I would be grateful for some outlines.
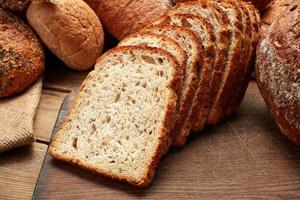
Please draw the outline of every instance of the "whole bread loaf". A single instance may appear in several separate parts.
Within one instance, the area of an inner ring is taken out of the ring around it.
[[[0,8],[0,98],[13,96],[20,93],[24,91],[32,85],[42,74],[44,70],[45,59],[44,56],[44,52],[41,45],[32,29],[16,16]]]
[[[147,25],[154,19],[166,13],[167,10],[173,5],[171,0],[134,0],[136,1],[128,0],[121,0],[123,1],[115,0],[85,0],[93,9],[99,17],[107,31],[120,40],[128,35],[136,32],[142,28]]]
[[[259,87],[273,118],[284,135],[286,135],[290,140],[299,145],[300,145],[300,55],[300,2],[295,0],[275,21],[267,32],[265,32],[259,44],[257,51],[256,76]]]
[[[52,0],[48,2],[48,0],[42,0],[40,1],[35,1],[31,3],[27,11],[27,18],[29,22],[49,49],[69,67],[78,70],[85,70],[91,67],[95,64],[96,60],[101,54],[103,48],[104,36],[102,26],[97,16],[91,8],[82,0]]]

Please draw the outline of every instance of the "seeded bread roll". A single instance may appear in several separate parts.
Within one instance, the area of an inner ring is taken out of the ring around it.
[[[44,53],[42,47],[37,38],[31,29],[22,21],[19,18],[8,12],[7,12],[0,8],[0,98],[13,96],[20,93],[24,91],[32,85],[42,74],[44,70]]]
[[[166,12],[173,4],[171,0],[134,0],[136,1],[128,0],[85,0],[94,10],[99,17],[104,26],[108,31],[110,33],[118,39],[120,40],[128,35],[136,32],[142,28],[147,25],[154,19],[165,14]]]
[[[153,177],[155,169],[161,157],[167,152],[174,136],[171,130],[175,115],[178,97],[181,87],[182,71],[172,56],[165,51],[157,48],[145,47],[126,47],[122,46],[113,49],[103,55],[98,61],[94,70],[87,77],[82,86],[74,107],[51,144],[49,152],[55,158],[71,163],[114,179],[121,180],[140,187],[144,187],[148,185]]]
[[[295,0],[279,17],[270,27],[269,31],[265,32],[258,46],[257,50],[256,73],[256,77],[259,88],[270,111],[273,118],[284,135],[286,135],[290,140],[299,145],[300,145],[300,55],[300,39],[299,35],[300,31],[300,4],[298,0]]]
[[[89,6],[83,0],[63,0],[47,2],[45,1],[35,1],[31,3],[27,11],[27,17],[29,22],[49,49],[69,67],[76,70],[85,70],[93,66],[102,52],[104,35],[102,26],[97,16]]]

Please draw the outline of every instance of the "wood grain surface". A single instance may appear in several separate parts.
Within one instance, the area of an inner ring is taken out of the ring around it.
[[[20,200],[25,199],[31,199],[32,195],[38,176],[38,172],[39,172],[48,146],[40,143],[34,143],[33,145],[22,147],[5,152],[0,154],[0,199],[3,200],[5,199],[12,200],[16,199]]]
[[[251,82],[245,99],[237,114],[216,126],[208,127],[200,134],[192,134],[187,143],[182,149],[172,149],[159,165],[152,184],[147,189],[137,189],[126,184],[113,181],[58,161],[53,160],[47,153],[36,188],[33,199],[300,199],[300,148],[292,144],[283,137],[270,116],[254,82]],[[58,121],[60,122],[66,113],[65,111]]]
[[[39,106],[36,115],[34,126],[34,135],[36,139],[43,141],[46,143],[48,142],[49,143],[54,125],[60,108],[63,100],[67,93],[62,92],[58,91],[43,89],[41,98]]]

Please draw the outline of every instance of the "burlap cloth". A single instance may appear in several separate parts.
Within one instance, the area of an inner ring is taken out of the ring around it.
[[[24,145],[30,144],[34,141],[33,130],[33,126],[34,118],[39,102],[41,94],[42,83],[42,79],[37,82],[28,90],[24,93],[15,97],[7,99],[0,100],[0,152]]]

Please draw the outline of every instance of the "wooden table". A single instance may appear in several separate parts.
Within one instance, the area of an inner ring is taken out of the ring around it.
[[[63,67],[63,64],[57,61],[53,61],[56,63],[50,63],[45,74],[42,96],[36,118],[34,130],[36,141],[33,145],[16,149],[0,154],[0,199],[30,199],[32,195],[42,164],[50,139],[52,131],[54,125],[62,102],[65,96],[71,91],[76,91],[87,74],[87,72],[76,72]],[[281,153],[273,156],[277,158],[284,155],[289,156],[291,161],[295,161],[293,166],[295,169],[289,174],[283,175],[278,178],[283,181],[277,185],[269,185],[263,186],[258,181],[256,186],[254,180],[251,184],[251,191],[257,191],[258,186],[262,194],[253,194],[253,197],[269,197],[268,194],[273,194],[272,199],[291,199],[286,196],[280,196],[280,192],[285,191],[285,192],[292,191],[291,197],[299,196],[293,193],[300,190],[300,178],[299,155],[296,153],[299,152],[299,148],[294,146],[295,150],[283,149],[286,153]],[[249,113],[249,117],[253,118],[261,112],[266,113],[266,108],[257,89],[256,83],[253,80],[249,85],[247,98],[242,107],[249,106],[254,111]],[[256,141],[250,140],[245,142],[243,138],[239,138],[242,146],[245,151],[244,158],[240,159],[251,160],[256,156],[263,156],[264,152],[259,152],[259,148],[255,149]],[[272,140],[273,134],[281,140],[286,140],[279,133],[278,129],[268,116],[268,122],[257,122],[263,126],[271,126],[269,139],[262,136],[265,142],[257,140],[258,146],[272,144],[272,142],[267,140]],[[281,169],[287,166],[287,162],[277,162],[278,166],[276,169]],[[245,132],[246,125],[238,128],[232,130]],[[238,114],[231,119],[231,124],[235,125],[235,120],[238,116]],[[237,137],[241,137],[238,133],[234,132]],[[231,194],[235,192],[237,188],[233,186],[234,190]],[[283,142],[289,145],[289,142],[285,141]],[[225,195],[220,193],[218,197]],[[249,92],[256,95],[249,95]],[[269,157],[272,151],[268,152]],[[275,171],[277,174],[282,172]],[[241,112],[245,111],[241,108]],[[254,126],[251,131],[256,128]],[[187,148],[191,148],[190,144]],[[259,100],[259,105],[256,104]],[[249,198],[252,196],[246,196]]]
[[[42,95],[36,117],[34,127],[34,131],[36,142],[30,146],[19,148],[0,154],[0,199],[30,199],[32,195],[42,164],[47,147],[49,144],[52,131],[62,102],[65,96],[72,90],[78,90],[81,83],[86,76],[88,72],[78,72],[70,70],[63,66],[64,65],[51,56],[49,60],[53,60],[52,62],[48,62],[46,73],[45,72]]]

